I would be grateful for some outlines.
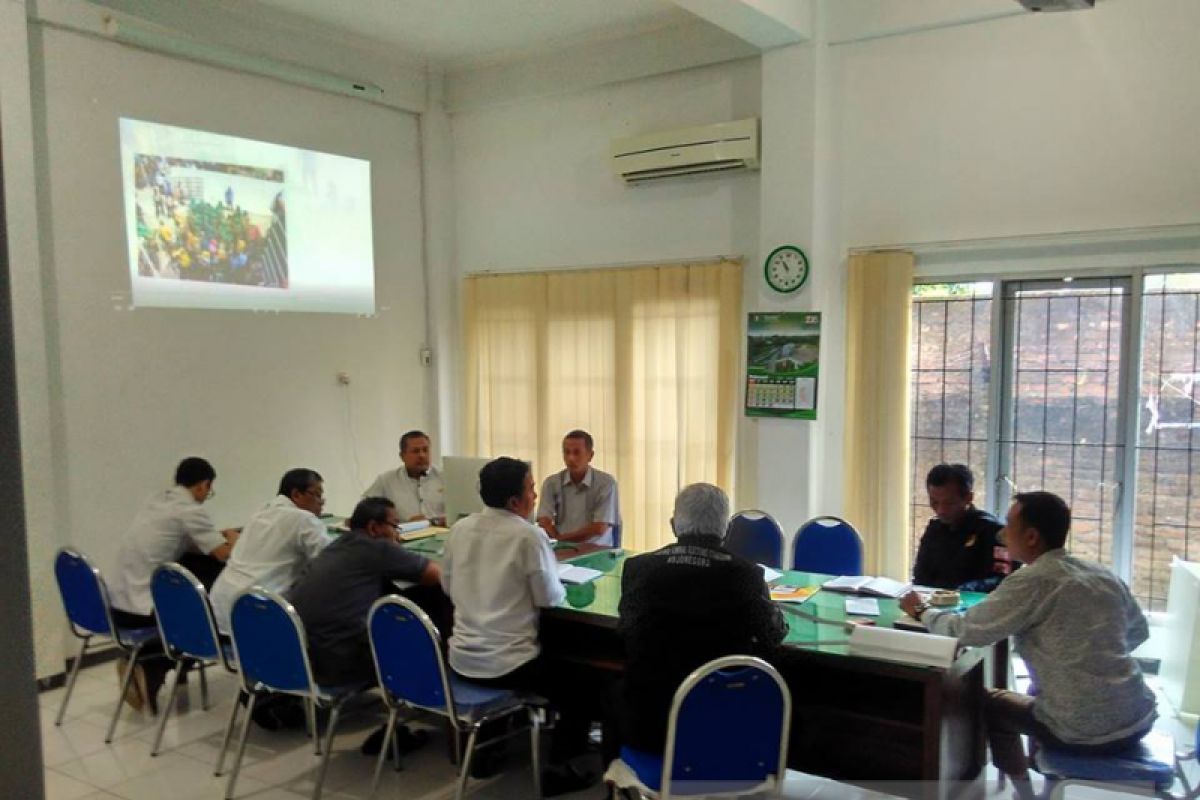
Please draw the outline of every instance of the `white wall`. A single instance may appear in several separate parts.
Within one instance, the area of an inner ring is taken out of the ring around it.
[[[663,260],[742,253],[756,243],[758,176],[750,173],[627,187],[610,172],[609,155],[612,138],[759,115],[759,70],[757,58],[621,83],[573,94],[524,101],[497,108],[453,114],[457,256],[461,271],[536,269]]]
[[[419,366],[418,348],[425,336],[419,155],[416,117],[400,111],[149,53],[50,28],[38,28],[33,37],[34,142],[38,157],[38,196],[43,264],[40,274],[46,300],[50,441],[26,441],[26,448],[48,448],[56,462],[57,486],[27,482],[27,495],[57,494],[57,524],[29,531],[31,538],[77,544],[107,567],[138,503],[151,491],[170,484],[174,464],[182,455],[202,455],[212,460],[219,474],[212,512],[220,526],[237,524],[274,493],[281,472],[293,466],[311,466],[325,475],[330,511],[347,511],[376,470],[395,463],[396,439],[405,428],[429,425],[435,418],[426,391],[430,372]],[[130,116],[368,159],[372,164],[378,314],[374,318],[329,314],[127,309],[129,289],[118,151],[118,116]],[[38,402],[37,383],[21,385],[23,402]],[[35,586],[35,598],[54,597],[53,584]],[[349,388],[339,388],[334,376],[341,370],[352,376]]]
[[[1109,0],[1086,12],[1021,16],[833,47],[833,81],[837,81],[844,242],[849,246],[949,240],[1190,223],[1200,220],[1200,93],[1197,86],[1200,61],[1193,34],[1200,26],[1200,4],[1187,0],[1157,0],[1151,3]]]

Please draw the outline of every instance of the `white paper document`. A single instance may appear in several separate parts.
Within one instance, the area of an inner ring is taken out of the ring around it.
[[[869,626],[856,626],[850,636],[850,654],[858,655],[911,664],[946,668],[953,664],[957,649],[957,640],[951,637]]]
[[[764,577],[764,579],[768,584],[782,577],[783,573],[779,571],[762,564],[760,564]]]
[[[847,597],[845,600],[845,610],[847,615],[872,616],[877,616],[881,613],[877,599],[870,597]]]
[[[557,568],[558,576],[563,583],[578,584],[583,584],[588,583],[600,577],[604,574],[602,571],[585,567],[568,564],[559,564]]]

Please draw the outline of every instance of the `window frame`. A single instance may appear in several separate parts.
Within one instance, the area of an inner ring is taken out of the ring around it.
[[[1144,265],[1080,267],[1077,257],[1038,259],[1040,266],[1026,266],[1035,258],[1014,254],[1004,268],[992,261],[983,269],[958,268],[942,271],[949,256],[940,254],[932,268],[922,269],[920,258],[912,285],[992,282],[992,305],[990,341],[993,369],[989,390],[986,469],[991,482],[986,509],[1003,519],[1012,494],[1012,486],[1004,469],[1001,438],[1011,396],[1014,371],[1010,317],[1007,306],[1008,286],[1016,282],[1060,281],[1068,277],[1084,280],[1118,278],[1130,281],[1120,342],[1118,429],[1116,440],[1123,451],[1113,518],[1112,557],[1114,572],[1132,588],[1133,579],[1139,455],[1138,435],[1143,419],[1141,400],[1144,336],[1145,280],[1147,276],[1186,273],[1200,273],[1200,259],[1181,261],[1138,258]],[[916,538],[920,533],[914,529],[908,534]]]

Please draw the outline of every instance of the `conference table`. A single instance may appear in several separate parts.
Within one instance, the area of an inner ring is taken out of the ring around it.
[[[986,751],[982,704],[987,686],[1007,683],[1007,645],[962,650],[950,667],[919,666],[853,653],[843,622],[866,619],[846,616],[844,593],[819,591],[802,604],[780,603],[790,628],[779,656],[773,660],[791,690],[793,709],[788,766],[809,773],[865,785],[895,794],[935,798],[982,795]],[[616,627],[624,562],[633,555],[621,550],[557,543],[556,554],[561,561],[598,570],[603,574],[589,583],[567,585],[564,602],[543,612],[540,634],[545,651],[556,658],[614,672],[622,671],[624,655]],[[775,585],[817,586],[831,576],[785,570]],[[894,599],[879,599],[880,615],[873,618],[875,626],[890,627],[903,615]],[[433,559],[441,558],[444,533],[404,545]],[[963,593],[964,608],[978,602],[987,595]]]

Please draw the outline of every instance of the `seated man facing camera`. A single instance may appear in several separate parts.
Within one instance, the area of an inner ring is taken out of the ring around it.
[[[983,646],[1014,636],[1016,649],[1029,666],[1036,695],[1028,696],[1000,689],[990,689],[984,708],[994,764],[1012,779],[1019,799],[1034,798],[1021,734],[1027,734],[1048,745],[1085,754],[1110,754],[1127,748],[1146,735],[1156,718],[1155,697],[1144,683],[1138,663],[1129,653],[1148,638],[1147,621],[1125,584],[1105,567],[1070,556],[1064,549],[1072,513],[1062,499],[1046,491],[1015,494],[1002,535],[1004,544],[1025,565],[1002,582],[986,600],[962,613],[932,610],[912,591],[899,601],[903,611],[923,622],[932,633],[956,637],[963,646]]]
[[[1005,548],[996,538],[1003,525],[994,516],[973,506],[974,475],[964,464],[939,464],[931,469],[926,480],[929,504],[936,516],[930,520],[921,538],[914,565],[913,580],[916,585],[938,588],[991,592],[1014,567]]]

